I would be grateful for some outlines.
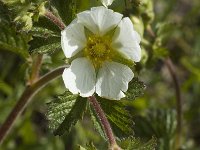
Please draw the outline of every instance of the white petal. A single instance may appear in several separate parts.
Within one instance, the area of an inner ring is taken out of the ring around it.
[[[113,12],[113,10],[108,9],[102,6],[98,7],[95,7],[91,8],[91,11],[85,11],[78,14],[77,13],[78,22],[82,23],[83,25],[95,34],[103,35],[110,30],[115,28],[118,25],[122,18],[122,14],[116,13],[118,12]]]
[[[64,71],[62,76],[64,81],[65,86],[69,89],[69,91],[73,93],[73,94],[77,94],[80,93],[80,96],[85,97],[92,96],[95,91],[95,87],[96,77],[95,70],[93,66],[90,61],[86,58],[77,58],[72,62],[70,67]]]
[[[73,56],[81,50],[86,46],[86,39],[84,31],[84,26],[79,23],[78,23],[75,21],[68,26],[62,31],[61,32],[61,42],[62,48],[66,57],[69,58]]]
[[[114,0],[101,0],[102,4],[106,7],[112,4]]]
[[[113,99],[118,100],[126,96],[124,94],[123,92],[126,92],[128,88],[128,84],[132,79],[134,75],[131,69],[128,67],[122,64],[115,62],[110,62],[106,61],[100,69],[97,76],[96,91],[96,92],[99,96],[104,97],[109,99]]]
[[[124,54],[128,59],[131,59],[136,62],[139,62],[141,58],[141,49],[139,44],[141,39],[140,38],[139,34],[134,30],[133,25],[130,19],[126,17],[127,18],[122,19],[115,31],[113,38],[113,40],[112,47],[117,50]]]

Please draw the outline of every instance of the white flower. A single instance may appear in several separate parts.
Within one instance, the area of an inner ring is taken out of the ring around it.
[[[106,7],[112,4],[114,0],[101,0],[101,3]]]
[[[125,95],[124,92],[126,92],[128,88],[128,84],[132,79],[134,75],[132,71],[128,66],[121,63],[120,64],[121,60],[125,60],[135,62],[139,62],[141,58],[141,50],[139,45],[140,41],[140,37],[134,29],[132,24],[129,18],[122,18],[122,14],[113,11],[102,6],[100,7],[94,7],[89,11],[85,11],[78,14],[76,19],[67,27],[61,32],[61,40],[62,48],[66,57],[72,59],[71,66],[64,71],[62,76],[64,81],[65,86],[74,94],[79,94],[83,97],[87,97],[91,96],[96,92],[100,96],[105,98],[118,100],[126,96]]]

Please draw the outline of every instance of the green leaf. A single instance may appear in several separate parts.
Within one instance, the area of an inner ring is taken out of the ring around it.
[[[93,143],[88,143],[90,144],[86,144],[86,148],[85,148],[80,145],[79,144],[78,150],[97,150],[97,149],[94,145]]]
[[[60,17],[65,24],[69,24],[74,18],[76,14],[76,0],[50,0],[50,5],[51,5],[53,10],[51,10],[55,12],[53,13],[56,14],[56,12],[59,17],[60,15]]]
[[[173,144],[174,137],[176,129],[177,122],[176,121],[176,115],[175,111],[171,110],[167,109],[169,110],[158,109],[160,110],[152,110],[148,113],[146,117],[138,116],[135,117],[134,120],[137,125],[137,126],[134,127],[136,135],[142,137],[150,137],[153,135],[155,135],[158,139],[159,137],[159,147],[162,149],[171,149]]]
[[[39,15],[44,13],[45,9],[44,6],[46,2],[44,1],[46,0],[35,0],[30,2],[30,0],[2,0],[4,4],[6,4],[9,8],[12,13],[12,17],[14,21],[18,23],[22,28],[27,30],[31,29],[32,25],[33,25],[33,21],[37,21],[39,17]]]
[[[3,24],[10,24],[11,18],[10,17],[10,13],[8,9],[3,3],[4,2],[0,1],[0,23]]]
[[[51,23],[53,22],[49,22],[49,20],[43,17],[41,17],[37,23],[36,22],[30,31],[29,29],[29,35],[30,33],[33,37],[33,40],[29,42],[30,46],[29,52],[31,53],[50,54],[51,54],[58,50],[61,50],[60,32],[60,28],[59,30],[58,27],[53,24]]]
[[[154,59],[158,59],[167,58],[165,57],[169,56],[169,52],[167,48],[161,47],[154,47],[153,45],[153,55],[154,53],[153,57]]]
[[[143,19],[134,15],[131,15],[130,18],[133,24],[135,30],[139,33],[141,37],[143,37],[144,31],[144,24],[142,20]]]
[[[129,113],[125,108],[125,106],[122,101],[108,100],[103,98],[97,97],[97,99],[99,102],[106,115],[116,137],[117,136],[119,138],[123,138],[134,134],[133,129],[133,124],[134,124]],[[92,114],[92,119],[97,130],[103,138],[105,138],[103,130],[96,115]]]
[[[102,137],[103,137],[105,141],[107,139],[103,130],[101,123],[100,123],[98,118],[95,112],[94,113],[94,108],[93,110],[91,106],[89,107],[91,119],[93,123],[93,125],[95,129],[101,136]]]
[[[138,78],[133,78],[133,80],[129,83],[129,87],[126,93],[125,92],[126,97],[123,99],[128,100],[134,100],[135,98],[140,96],[143,95],[144,91],[146,87],[143,82],[139,81]]]
[[[37,22],[34,22],[33,26],[37,28],[41,28],[49,30],[59,35],[60,35],[61,32],[58,26],[56,25],[51,21],[45,17],[43,16],[41,16]]]
[[[42,46],[38,48],[32,50],[34,53],[45,54],[47,53],[50,54],[54,53],[55,51],[61,49],[61,43],[59,42],[55,42],[57,43],[54,43]]]
[[[79,145],[78,148],[78,150],[87,150],[87,149]]]
[[[36,37],[29,43],[31,46],[29,50],[30,50],[30,53],[39,53],[43,54],[47,53],[52,54],[54,51],[62,49],[61,48],[61,46],[60,37],[54,37],[50,36],[52,37],[46,38]]]
[[[0,90],[3,94],[4,93],[8,95],[11,95],[13,90],[12,89],[12,88],[9,84],[4,81],[0,79]]]
[[[150,124],[152,124],[153,127],[157,137],[169,137],[169,139],[173,137],[175,133],[177,123],[176,120],[176,114],[174,110],[173,110],[167,109],[169,110],[156,110],[149,112],[149,115],[148,120]]]
[[[30,40],[30,36],[26,35],[27,34],[17,32],[17,31],[13,25],[12,26],[11,19],[11,15],[9,10],[7,6],[3,4],[4,3],[0,1],[0,50],[4,50],[13,52],[19,55],[23,58],[26,59],[28,56],[29,58],[28,47],[28,41]]]
[[[157,141],[156,143],[156,139],[155,137],[151,137],[153,138],[147,142],[145,142],[142,140],[138,138],[131,137],[121,141],[119,145],[120,145],[122,149],[127,150],[154,150],[156,149]]]
[[[28,43],[30,39],[30,36],[26,35],[22,33],[17,33],[15,28],[14,28],[11,26],[2,25],[1,27],[0,25],[0,50],[5,50],[13,52],[19,55],[23,58],[26,59],[28,56],[29,58],[28,47],[29,49]]]
[[[33,27],[29,30],[29,34],[30,34],[35,37],[37,37],[48,38],[52,36],[52,37],[56,36],[54,37],[60,37],[60,34],[54,32],[54,31],[41,27]]]
[[[82,119],[83,114],[86,108],[87,101],[86,98],[81,98],[80,96],[71,94],[69,91],[66,91],[65,93],[57,97],[55,101],[53,101],[48,104],[48,108],[47,117],[49,121],[49,128],[53,130],[55,135],[63,135],[65,131],[66,132],[70,132],[71,127],[76,124],[76,122],[80,119]]]
[[[154,20],[155,13],[154,15],[153,1],[146,0],[142,0],[140,7],[138,7],[141,14],[141,16],[143,19],[143,21],[146,26]]]

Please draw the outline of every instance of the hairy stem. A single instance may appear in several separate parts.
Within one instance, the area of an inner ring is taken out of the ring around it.
[[[182,100],[180,87],[177,75],[176,74],[174,66],[170,58],[169,58],[165,60],[165,63],[172,77],[174,83],[176,94],[176,103],[177,119],[177,127],[176,131],[177,129],[176,138],[175,149],[179,149],[181,144],[182,128]]]
[[[105,115],[105,114],[100,105],[96,99],[95,96],[92,96],[88,97],[88,99],[90,103],[94,109],[102,126],[105,133],[109,141],[110,147],[110,149],[115,150],[120,150],[120,149],[116,142],[112,129]]]
[[[6,136],[17,118],[21,113],[27,105],[31,100],[34,95],[40,90],[48,83],[52,80],[56,78],[62,74],[64,69],[67,67],[65,66],[58,68],[48,73],[42,77],[37,81],[31,85],[26,87],[26,88],[21,97],[14,107],[9,115],[5,121],[2,125],[0,129],[0,145],[3,141],[3,140]]]
[[[66,26],[65,25],[62,21],[51,12],[47,10],[46,11],[44,15],[44,16],[50,20],[56,25],[61,29],[59,30],[64,30]]]

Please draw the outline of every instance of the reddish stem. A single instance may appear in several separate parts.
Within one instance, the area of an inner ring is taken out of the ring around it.
[[[62,21],[51,12],[47,10],[46,11],[44,15],[46,17],[50,20],[56,25],[61,29],[59,30],[64,30],[66,26],[65,25]]]
[[[107,137],[109,141],[110,147],[110,149],[115,150],[121,150],[121,148],[117,145],[112,129],[105,115],[105,114],[100,105],[96,99],[95,96],[91,96],[89,97],[88,98],[88,99],[90,103],[93,107],[97,115],[100,122]]]
[[[179,149],[181,144],[182,128],[182,100],[180,87],[177,75],[176,76],[176,72],[173,64],[170,58],[167,58],[165,61],[165,63],[172,77],[174,83],[176,94],[176,103],[177,119],[177,128],[176,143],[176,149]]]
[[[31,85],[26,88],[21,97],[7,118],[5,122],[1,125],[0,132],[0,145],[3,141],[3,140],[6,136],[10,130],[12,126],[17,118],[21,113],[27,105],[31,100],[34,95],[49,82],[62,74],[64,69],[67,67],[65,66],[66,67],[61,67],[56,69],[51,72],[48,73],[39,79],[38,81]]]

